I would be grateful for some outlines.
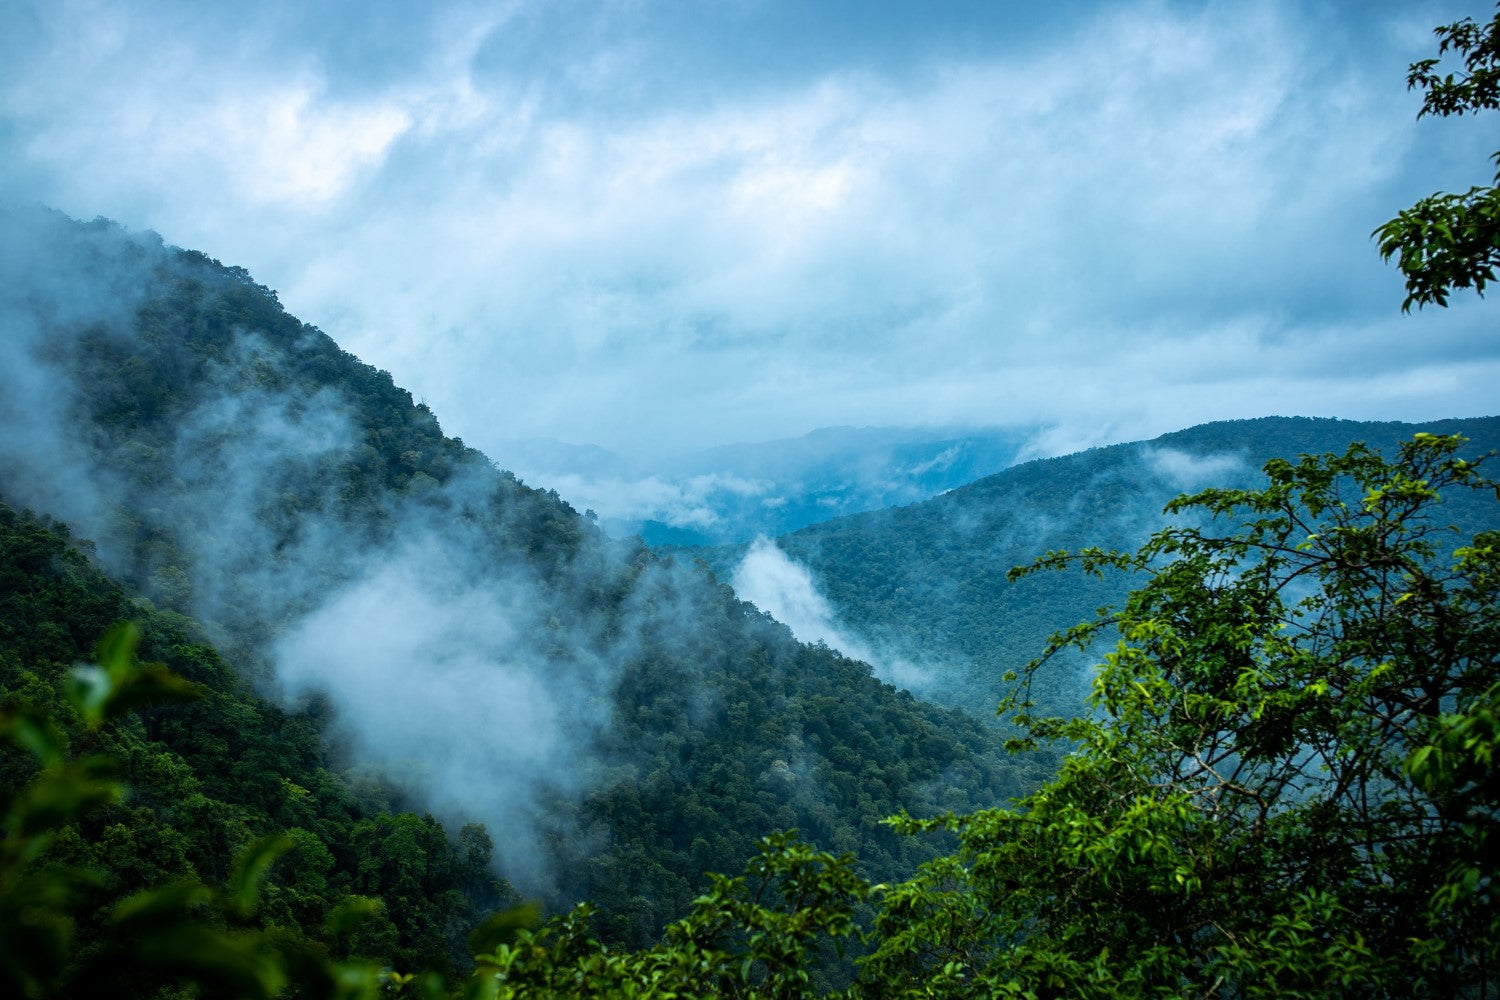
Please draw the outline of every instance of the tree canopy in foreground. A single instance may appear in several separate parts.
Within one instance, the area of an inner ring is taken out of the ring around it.
[[[1443,528],[1439,503],[1445,490],[1495,490],[1477,463],[1458,457],[1459,439],[1421,435],[1391,463],[1357,445],[1343,455],[1269,462],[1262,490],[1210,490],[1177,499],[1169,509],[1187,522],[1160,532],[1136,553],[1053,553],[1019,574],[1069,564],[1128,568],[1146,577],[1123,606],[1056,638],[1049,653],[1115,631],[1119,640],[1098,665],[1089,719],[1028,719],[1034,738],[1063,738],[1078,746],[1055,780],[1014,807],[904,826],[957,830],[962,847],[885,894],[863,980],[896,994],[964,996],[982,985],[998,995],[1421,996],[1490,995],[1499,928],[1488,851],[1500,813],[1493,770],[1500,671],[1500,533],[1488,530],[1466,540]]]
[[[1436,193],[1419,201],[1374,231],[1383,259],[1395,258],[1406,279],[1407,296],[1402,309],[1429,304],[1445,306],[1452,289],[1473,287],[1480,296],[1495,277],[1495,268],[1500,265],[1500,176],[1497,172],[1493,185],[1472,187],[1465,193]],[[1500,110],[1500,7],[1488,24],[1479,24],[1468,18],[1434,29],[1439,41],[1439,57],[1420,60],[1409,67],[1408,86],[1426,93],[1419,117],[1430,115],[1445,117]],[[1445,56],[1451,53],[1462,66],[1457,72],[1439,70]],[[1491,158],[1500,167],[1499,150]]]

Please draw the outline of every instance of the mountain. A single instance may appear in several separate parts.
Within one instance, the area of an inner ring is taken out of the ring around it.
[[[892,878],[934,850],[877,822],[897,810],[965,809],[1021,792],[1051,770],[1047,759],[1002,760],[989,733],[958,712],[933,707],[873,678],[868,667],[824,646],[805,646],[698,565],[608,537],[550,490],[533,489],[441,430],[437,417],[392,381],[292,315],[244,270],[100,220],[85,225],[40,209],[0,213],[0,494],[24,522],[69,527],[71,552],[128,596],[117,613],[142,620],[149,649],[175,645],[162,621],[197,638],[280,725],[313,732],[338,748],[325,762],[350,789],[428,810],[452,830],[479,821],[493,839],[498,871],[524,892],[558,903],[588,897],[602,907],[602,932],[612,940],[645,941],[698,894],[704,870],[738,870],[760,835],[791,826],[825,848],[857,851],[872,878]],[[52,686],[114,611],[62,622],[74,643],[43,659],[17,645],[15,664]],[[282,822],[272,790],[256,815],[186,862],[208,880],[255,828]],[[196,822],[164,801],[150,822],[173,830]],[[352,863],[367,867],[391,860],[373,840]],[[322,787],[298,771],[280,794]],[[22,561],[16,586],[28,586],[35,569]],[[211,719],[205,733],[238,724]]]
[[[1342,451],[1355,440],[1392,455],[1398,442],[1420,432],[1465,434],[1475,454],[1500,448],[1500,418],[1489,417],[1414,424],[1272,417],[1205,424],[1157,438],[1024,463],[921,503],[836,519],[778,537],[769,570],[765,552],[745,545],[698,551],[719,574],[734,579],[741,595],[794,622],[784,578],[801,573],[806,591],[825,603],[816,617],[833,644],[858,650],[895,680],[928,698],[984,716],[992,716],[1007,671],[1021,668],[1042,649],[1049,635],[1091,617],[1095,608],[1121,600],[1132,582],[1118,575],[1095,579],[1076,573],[1041,573],[1009,584],[1005,572],[1048,551],[1096,546],[1133,549],[1164,521],[1161,508],[1176,494],[1214,486],[1252,486],[1269,458]],[[1090,679],[1083,656],[1063,656],[1044,670],[1031,693],[1046,712],[1076,714]],[[1450,498],[1447,515],[1468,531],[1495,527],[1493,513],[1468,496]]]
[[[548,482],[576,504],[597,510],[603,528],[620,538],[639,534],[647,544],[689,546],[729,544],[787,532],[832,518],[922,500],[1012,465],[1034,434],[1035,428],[966,428],[834,427],[820,429],[798,438],[722,446],[679,456],[658,457],[648,465],[602,449],[537,440],[519,441],[507,452],[530,479]]]

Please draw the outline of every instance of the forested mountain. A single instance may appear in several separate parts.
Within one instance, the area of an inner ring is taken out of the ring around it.
[[[1266,460],[1342,451],[1354,440],[1391,455],[1398,442],[1418,432],[1463,434],[1471,440],[1466,452],[1477,455],[1500,447],[1500,417],[1457,419],[1420,424],[1272,417],[1202,425],[1141,442],[1098,448],[1063,457],[1027,462],[921,503],[837,519],[779,537],[775,544],[806,569],[844,627],[881,655],[915,665],[913,686],[926,697],[983,715],[992,715],[1005,672],[1022,668],[1043,646],[1050,634],[1090,617],[1099,605],[1118,604],[1131,584],[1124,576],[1048,573],[1008,582],[1006,572],[1051,550],[1096,546],[1131,549],[1164,524],[1163,506],[1177,494],[1210,486],[1242,486],[1256,481]],[[1078,711],[1089,680],[1081,659],[1061,657],[1034,679],[1032,693],[1045,709],[1066,715]],[[1466,532],[1494,528],[1495,509],[1463,493],[1450,498],[1444,513]],[[716,570],[727,577],[745,552],[744,546],[700,551]]]
[[[1032,975],[1072,983],[1253,982],[1296,947],[1288,976],[1464,984],[1483,974],[1491,931],[1455,916],[1491,907],[1479,870],[1492,779],[1470,747],[1491,751],[1494,691],[1494,535],[1447,535],[1434,517],[1474,530],[1494,527],[1493,484],[1429,433],[1391,465],[1362,452],[1277,467],[1263,491],[1219,491],[1173,513],[1175,525],[1117,564],[1136,575],[1095,717],[1023,729],[1033,752],[1001,760],[993,729],[874,680],[867,665],[803,643],[686,558],[611,539],[552,493],[530,488],[443,432],[431,411],[282,308],[243,271],[117,228],[39,212],[6,215],[0,235],[5,434],[0,449],[0,724],[23,749],[61,742],[78,761],[73,773],[7,749],[0,762],[8,825],[2,861],[54,895],[43,912],[79,912],[78,946],[44,972],[65,991],[144,993],[126,929],[158,947],[214,943],[209,975],[240,959],[317,978],[329,957],[443,969],[480,952],[477,983],[538,984],[537,995],[614,994],[648,981],[782,996],[847,982],[856,995],[969,995]],[[848,623],[887,645],[913,635],[939,694],[973,709],[1005,692],[997,674],[1037,653],[1042,635],[1124,595],[1126,580],[1039,573],[1006,590],[1004,569],[1056,546],[1133,546],[1162,525],[1159,503],[1186,488],[1265,483],[1254,470],[1272,455],[1342,450],[1352,436],[1382,449],[1419,431],[1467,434],[1472,455],[1497,440],[1495,417],[1416,426],[1277,419],[1223,424],[1018,467],[924,503],[804,529],[782,544],[815,572]],[[73,665],[121,617],[144,630],[143,653],[203,687],[200,699],[99,724]],[[491,924],[464,947],[467,926],[516,895],[500,877],[555,904],[588,897],[601,907],[589,932],[574,918],[531,932]],[[289,834],[258,909],[204,911],[209,886],[244,883],[242,856],[276,830]],[[1044,711],[1075,708],[1084,669],[1061,658],[1026,679]],[[855,912],[878,895],[867,961],[827,981],[820,955],[855,931]],[[99,762],[119,761],[132,794],[77,809],[42,792],[85,792]],[[0,929],[41,934],[10,882],[0,894]],[[815,845],[858,855],[856,863],[762,835],[795,825]],[[1389,906],[1427,922],[1416,937],[1385,919]],[[364,965],[363,995],[401,985]],[[1314,774],[1300,740],[1346,776]],[[1233,764],[1260,784],[1249,791],[1214,768]],[[1413,718],[1411,735],[1383,725],[1392,712]],[[705,880],[704,870],[740,871],[751,880]],[[947,818],[880,823],[901,810]],[[1402,789],[1403,809],[1378,802],[1384,788]],[[349,907],[382,915],[347,925]],[[1199,535],[1215,509],[1231,519]],[[278,995],[274,976],[248,995]]]
[[[408,823],[380,811],[381,787],[457,829],[469,821],[487,825],[501,873],[527,894],[598,902],[606,938],[643,941],[700,892],[704,870],[738,870],[759,836],[789,826],[829,849],[856,850],[872,878],[906,872],[932,849],[877,823],[892,812],[963,809],[1018,793],[1040,778],[999,757],[991,736],[958,713],[934,708],[873,679],[865,665],[794,641],[787,629],[739,601],[704,569],[608,537],[551,492],[530,488],[442,431],[434,415],[391,381],[291,315],[244,271],[101,221],[83,225],[39,209],[0,216],[0,421],[0,496],[17,511],[9,518],[7,596],[48,609],[9,620],[5,697],[53,686],[114,616],[142,619],[149,651],[197,679],[205,661],[239,709],[269,719],[259,728],[214,717],[141,735],[148,752],[182,764],[141,802],[143,810],[248,767],[266,776],[254,803],[223,799],[255,814],[204,834],[159,869],[190,866],[204,879],[256,828],[293,822],[327,840],[330,885],[373,894],[384,884],[363,870],[392,856],[373,833],[354,848],[361,822]],[[82,612],[51,599],[39,576],[63,565],[109,599]],[[416,940],[408,918],[453,930],[482,898],[461,892],[443,914],[389,907],[402,942]],[[194,822],[165,804],[140,817],[143,831]],[[274,740],[278,732],[302,733],[264,761],[238,740]],[[348,803],[350,782],[372,801],[368,815]],[[33,644],[59,630],[68,640],[40,652]],[[332,757],[321,748],[325,734],[342,749]]]

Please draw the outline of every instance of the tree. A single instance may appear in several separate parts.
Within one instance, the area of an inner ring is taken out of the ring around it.
[[[505,999],[529,997],[738,997],[752,1000],[791,1000],[820,994],[816,976],[819,946],[831,942],[842,955],[843,943],[855,933],[855,907],[869,895],[869,887],[853,872],[853,856],[821,853],[798,841],[793,831],[764,838],[742,877],[713,876],[708,891],[693,902],[691,914],[667,926],[659,943],[637,952],[614,951],[590,936],[586,921],[593,909],[587,903],[535,930],[524,926],[527,915],[517,910],[495,915],[471,935],[477,967],[465,988],[464,997]]]
[[[1423,199],[1374,231],[1383,259],[1395,258],[1406,279],[1407,295],[1402,308],[1407,312],[1413,304],[1446,306],[1451,289],[1473,287],[1481,296],[1500,265],[1500,176],[1497,172],[1495,185],[1472,187],[1466,194],[1438,193]],[[1467,19],[1436,28],[1440,55],[1411,64],[1407,86],[1427,93],[1418,118],[1426,115],[1451,116],[1500,109],[1500,11],[1484,26]],[[1451,52],[1463,62],[1459,72],[1438,72],[1441,57]],[[1491,158],[1500,166],[1499,151]]]
[[[1031,740],[1062,739],[1076,746],[1056,778],[1013,808],[898,824],[909,831],[952,830],[961,846],[886,893],[859,988],[867,995],[1491,996],[1500,934],[1490,856],[1500,817],[1500,786],[1492,769],[1500,725],[1500,532],[1484,530],[1467,542],[1438,521],[1438,507],[1500,492],[1476,462],[1460,457],[1461,438],[1418,435],[1392,463],[1356,444],[1344,454],[1269,462],[1262,490],[1209,490],[1173,501],[1168,511],[1188,521],[1160,532],[1136,552],[1052,553],[1013,575],[1066,566],[1134,571],[1146,579],[1121,606],[1054,638],[1043,659],[1117,631],[1119,640],[1098,665],[1087,719],[1036,719],[1015,703]]]
[[[264,1000],[288,994],[344,1000],[371,1000],[380,995],[386,978],[372,962],[332,962],[324,945],[287,928],[258,929],[251,922],[260,904],[262,879],[277,858],[298,844],[293,838],[275,834],[255,839],[240,852],[227,883],[212,887],[196,879],[177,879],[133,893],[96,915],[90,893],[106,879],[103,872],[60,862],[50,850],[77,833],[72,824],[124,796],[120,759],[105,753],[69,756],[66,737],[53,718],[25,704],[0,710],[0,738],[34,755],[41,767],[25,786],[0,798],[0,981],[5,994],[28,998],[89,995],[176,995],[185,984],[194,984],[193,995],[230,996]],[[171,673],[164,665],[136,661],[139,628],[123,623],[98,644],[97,664],[77,667],[66,685],[69,704],[85,727],[84,744],[144,706],[203,698],[208,689]],[[373,915],[373,901],[348,899],[327,921],[335,934]]]

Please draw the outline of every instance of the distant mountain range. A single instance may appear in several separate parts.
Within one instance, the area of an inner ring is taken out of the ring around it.
[[[505,445],[504,460],[526,481],[548,484],[577,507],[596,510],[602,527],[616,537],[640,536],[647,544],[688,546],[730,544],[788,532],[831,518],[919,501],[1005,468],[1015,463],[1037,431],[1037,427],[975,428],[832,427],[820,429],[798,438],[724,446],[643,463],[600,448],[531,439]]]

